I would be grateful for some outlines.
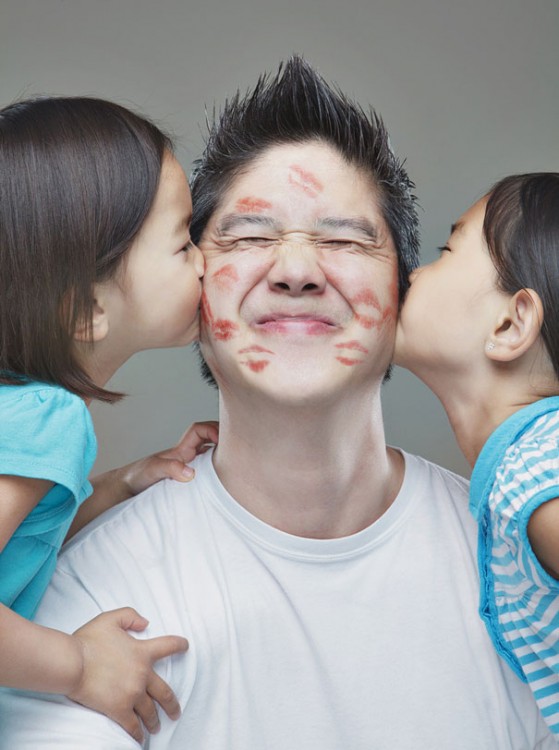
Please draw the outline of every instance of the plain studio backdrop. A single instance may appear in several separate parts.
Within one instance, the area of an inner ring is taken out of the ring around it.
[[[422,206],[422,262],[432,260],[448,235],[450,224],[496,180],[511,172],[559,170],[559,0],[281,0],[57,0],[0,0],[0,105],[36,94],[89,95],[112,99],[148,115],[177,137],[179,158],[188,173],[203,147],[205,114],[236,91],[253,85],[260,71],[276,71],[279,62],[293,53],[302,54],[325,76],[366,107],[371,104],[385,118],[396,152],[405,158]],[[94,405],[92,409],[100,445],[97,469],[104,470],[173,444],[192,421],[217,417],[217,394],[200,380],[196,355],[189,349],[151,351],[137,355],[116,374],[111,384],[130,396],[117,406]],[[397,368],[390,383],[384,386],[384,409],[388,441],[466,474],[468,469],[456,446],[441,406],[425,387],[409,374]]]

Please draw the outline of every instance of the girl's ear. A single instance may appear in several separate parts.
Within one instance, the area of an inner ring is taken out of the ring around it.
[[[85,343],[95,343],[104,339],[107,335],[109,331],[109,318],[104,299],[102,288],[99,284],[94,286],[94,301],[92,318],[90,331],[84,320],[79,322],[74,332],[74,340]]]
[[[538,339],[543,321],[543,306],[539,296],[533,289],[521,289],[509,298],[506,310],[502,313],[486,347],[486,355],[494,361],[509,362],[521,357]]]

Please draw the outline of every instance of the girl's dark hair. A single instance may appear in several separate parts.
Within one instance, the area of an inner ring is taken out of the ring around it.
[[[543,340],[556,374],[559,379],[559,172],[515,175],[509,176],[496,183],[489,192],[483,227],[491,258],[497,270],[500,289],[511,295],[524,288],[534,290],[541,298],[544,317],[541,332]]]
[[[195,163],[192,185],[194,211],[191,229],[193,241],[198,242],[205,226],[235,177],[268,148],[281,144],[321,141],[332,147],[349,163],[364,171],[378,190],[378,200],[398,252],[400,297],[407,288],[409,274],[417,266],[419,244],[417,207],[413,184],[403,166],[392,150],[387,131],[380,117],[372,110],[367,113],[338,89],[330,85],[301,57],[294,56],[281,65],[273,79],[266,75],[261,76],[253,90],[244,95],[239,92],[226,103],[222,112],[209,126],[209,135],[203,157]]]
[[[16,384],[34,379],[62,386],[81,397],[113,402],[122,396],[95,385],[79,363],[73,339],[78,324],[91,332],[93,305],[93,284],[113,277],[149,211],[156,195],[165,149],[173,150],[170,140],[153,123],[112,102],[86,97],[42,97],[19,102],[0,110],[0,383]]]

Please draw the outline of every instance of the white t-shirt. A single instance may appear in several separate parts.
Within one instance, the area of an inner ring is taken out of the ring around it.
[[[527,750],[557,748],[528,689],[497,656],[477,612],[476,530],[467,508],[467,482],[419,458],[406,455],[405,481],[395,502],[378,521],[358,534],[335,540],[306,539],[286,534],[261,522],[238,505],[219,483],[208,453],[195,460],[196,480],[186,485],[167,480],[105,515],[67,546],[40,610],[40,622],[69,632],[103,610],[131,604],[151,622],[146,635],[181,634],[190,639],[190,652],[161,662],[161,674],[174,688],[184,712],[176,723],[163,716],[161,732],[145,741],[150,750]],[[11,750],[121,750],[137,748],[136,742],[110,720],[60,697],[4,696],[0,705],[1,747]]]

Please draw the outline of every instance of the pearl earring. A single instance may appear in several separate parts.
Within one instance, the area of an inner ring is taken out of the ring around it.
[[[495,345],[493,342],[489,342],[486,347],[486,351],[489,352],[493,351],[495,349]]]

